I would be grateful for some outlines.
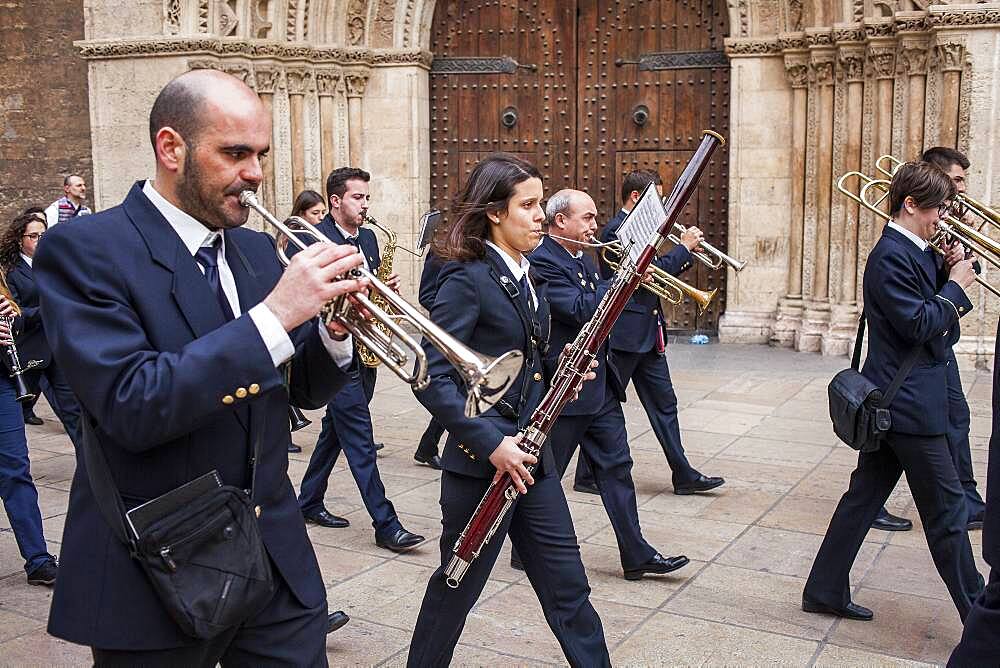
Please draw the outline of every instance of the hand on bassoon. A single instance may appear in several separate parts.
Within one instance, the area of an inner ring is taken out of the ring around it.
[[[520,433],[514,436],[505,436],[489,457],[489,461],[497,470],[493,481],[499,480],[504,473],[508,473],[519,493],[524,494],[528,493],[526,485],[533,485],[535,481],[525,466],[538,463],[536,457],[523,451],[517,444],[523,434]]]

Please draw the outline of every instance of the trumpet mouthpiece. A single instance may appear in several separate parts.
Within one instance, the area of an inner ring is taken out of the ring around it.
[[[240,193],[239,198],[240,203],[245,207],[249,207],[257,203],[257,199],[255,193],[249,190],[245,190]]]

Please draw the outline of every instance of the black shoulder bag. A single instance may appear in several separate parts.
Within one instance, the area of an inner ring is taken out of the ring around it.
[[[877,450],[886,432],[890,430],[892,423],[889,407],[897,391],[912,369],[921,346],[914,346],[884,393],[873,383],[859,372],[861,353],[866,321],[863,312],[860,318],[851,367],[838,373],[828,385],[829,409],[835,433],[847,445],[862,452],[871,452]]]
[[[82,447],[91,488],[100,511],[113,532],[128,548],[133,559],[139,562],[168,613],[186,635],[199,639],[209,639],[249,618],[261,610],[273,595],[275,588],[271,565],[261,537],[253,504],[256,463],[260,456],[262,424],[253,424],[254,441],[250,491],[224,485],[215,470],[127,512],[91,423],[91,416],[84,411],[81,421]],[[252,416],[263,412],[251,410]]]

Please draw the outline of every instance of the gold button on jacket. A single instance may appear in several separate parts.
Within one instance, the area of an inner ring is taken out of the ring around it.
[[[260,387],[258,384],[254,383],[249,386],[248,390],[251,395],[257,395],[260,391]]]
[[[235,400],[233,396],[229,395],[225,395],[222,399],[222,403],[228,405],[229,405],[233,404]]]

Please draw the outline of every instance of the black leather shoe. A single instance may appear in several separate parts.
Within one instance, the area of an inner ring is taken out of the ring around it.
[[[873,522],[870,528],[886,531],[908,531],[912,529],[913,525],[911,520],[892,515],[884,507]]]
[[[323,527],[330,528],[345,528],[350,525],[349,521],[345,518],[334,515],[324,508],[318,511],[305,515],[305,520]]]
[[[328,614],[328,620],[327,634],[330,634],[344,626],[349,621],[349,617],[342,611],[336,611]]]
[[[428,466],[433,469],[438,470],[442,469],[440,457],[436,453],[428,456],[418,451],[414,455],[414,460],[419,464]]]
[[[425,537],[410,532],[400,528],[393,536],[384,538],[376,535],[376,545],[399,553],[405,552],[419,545],[425,541]]]
[[[594,481],[575,481],[573,487],[574,491],[589,494],[600,495],[600,490]]]
[[[967,523],[967,531],[979,530],[983,530],[984,518],[984,513],[979,513],[978,515],[970,516]]]
[[[382,450],[385,446],[383,442],[376,442],[375,441],[374,446],[375,451],[377,451]]]
[[[302,448],[294,443],[290,443],[287,449],[288,453],[300,453],[302,452]]]
[[[26,575],[28,585],[45,586],[53,586],[56,581],[58,573],[58,566],[54,560],[49,560]]]
[[[24,422],[30,425],[39,426],[44,424],[44,421],[36,415],[32,413],[24,417]]]
[[[869,621],[873,619],[873,614],[872,610],[856,604],[852,602],[843,608],[830,606],[813,601],[803,596],[802,601],[802,610],[811,613],[829,614],[849,619],[863,621]]]
[[[679,495],[686,495],[708,491],[724,484],[725,480],[721,477],[714,476],[708,477],[701,474],[694,480],[689,482],[674,485],[674,494]]]
[[[624,578],[627,580],[640,580],[646,574],[664,574],[672,572],[688,564],[690,560],[685,556],[681,555],[672,557],[665,557],[657,553],[653,557],[636,569],[624,570]]]

